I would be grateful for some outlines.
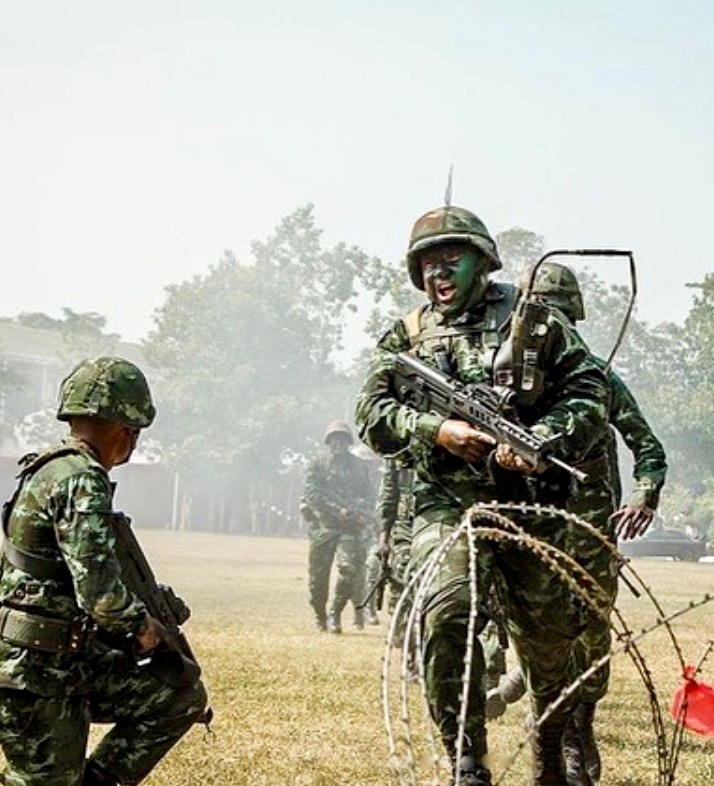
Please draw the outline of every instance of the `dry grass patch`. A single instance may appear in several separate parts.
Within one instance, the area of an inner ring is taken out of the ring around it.
[[[307,601],[307,541],[147,531],[138,533],[161,580],[173,584],[193,608],[193,617],[185,629],[203,666],[215,715],[213,738],[205,739],[201,726],[192,730],[146,781],[147,786],[383,786],[392,785],[380,701],[380,678],[385,626],[354,633],[347,624],[343,636],[316,633]],[[622,655],[614,660],[611,693],[603,703],[596,722],[606,768],[601,786],[656,786],[657,768],[649,705],[641,680],[627,656]],[[669,613],[707,592],[714,593],[714,565],[647,561],[634,563]],[[679,681],[679,666],[664,630],[646,637],[641,645],[665,710]],[[708,786],[714,782],[714,742],[687,733],[676,783],[680,786]],[[683,617],[675,626],[687,660],[697,662],[714,631],[714,606],[708,606]],[[497,762],[509,754],[522,737],[525,706],[522,702],[490,726],[490,739]],[[648,625],[657,617],[649,602],[622,588],[619,604],[634,630]],[[522,758],[505,783],[520,786],[526,782],[527,760]],[[706,678],[714,683],[714,655],[706,667]]]

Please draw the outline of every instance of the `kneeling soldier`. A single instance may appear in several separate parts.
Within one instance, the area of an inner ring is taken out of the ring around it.
[[[146,378],[135,365],[119,358],[105,357],[82,361],[61,384],[58,419],[70,422],[70,438],[45,454],[25,457],[17,491],[3,511],[4,538],[0,582],[0,740],[7,764],[3,780],[7,786],[110,786],[139,783],[197,719],[205,718],[206,694],[196,669],[178,675],[175,659],[159,656],[173,640],[163,623],[150,614],[144,601],[123,580],[114,527],[120,519],[125,527],[128,521],[113,512],[109,470],[129,460],[141,430],[152,423],[155,412]],[[114,723],[85,763],[88,730],[91,722]]]

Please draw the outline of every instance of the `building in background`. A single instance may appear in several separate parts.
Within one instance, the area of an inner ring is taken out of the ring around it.
[[[0,320],[0,501],[8,499],[15,487],[18,469],[17,460],[26,452],[41,449],[55,443],[67,433],[67,425],[55,419],[59,383],[79,361],[90,355],[117,354],[145,368],[147,363],[138,344],[122,342],[113,336],[70,334],[60,329],[45,329],[27,326],[11,320]],[[116,477],[120,479],[117,504],[135,517],[138,526],[156,527],[169,526],[172,520],[174,485],[173,471],[138,451],[131,463],[115,470]]]

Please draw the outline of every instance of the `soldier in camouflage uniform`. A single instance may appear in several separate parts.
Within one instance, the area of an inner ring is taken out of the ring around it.
[[[388,458],[385,462],[376,504],[379,527],[378,552],[380,559],[389,560],[393,582],[389,589],[389,611],[393,613],[401,591],[408,583],[408,570],[412,538],[412,524],[414,516],[414,497],[413,493],[414,473],[411,467],[393,458]],[[403,603],[400,617],[397,624],[395,644],[401,648],[405,645],[404,636],[410,608],[409,603]]]
[[[387,459],[378,497],[377,508],[380,524],[379,551],[383,558],[391,558],[391,575],[398,586],[405,587],[408,583],[412,536],[412,525],[414,518],[414,470],[395,459]],[[506,655],[507,643],[505,629],[501,621],[502,616],[495,593],[491,593],[484,609],[490,618],[479,636],[483,649],[485,686],[487,691],[497,686],[500,678],[506,671]],[[410,608],[408,603],[402,605],[401,616],[397,630],[397,644],[403,646],[404,631]],[[394,610],[398,594],[393,589],[390,593],[390,611]],[[486,706],[487,718],[491,716]]]
[[[481,220],[466,209],[448,206],[427,213],[415,222],[407,255],[409,274],[416,287],[425,290],[430,302],[396,323],[379,342],[357,404],[356,419],[362,440],[383,455],[403,454],[415,464],[415,513],[411,559],[415,567],[429,558],[459,522],[465,510],[474,503],[529,499],[527,476],[535,470],[507,445],[494,445],[491,438],[462,421],[420,411],[398,399],[391,376],[395,353],[406,351],[462,381],[517,384],[508,362],[508,335],[515,298],[515,287],[489,282],[488,274],[501,267],[495,244]],[[527,675],[535,714],[539,716],[576,674],[572,644],[583,626],[583,614],[568,592],[529,550],[505,544],[483,545],[478,554],[479,597],[483,603],[494,582],[500,594],[510,635]],[[529,399],[517,389],[519,415],[534,431],[546,437],[558,435],[560,457],[578,462],[603,434],[608,393],[602,373],[590,359],[587,349],[556,311],[547,313],[546,340],[537,346],[541,385]],[[469,616],[468,545],[464,539],[454,544],[428,590],[423,621],[423,659],[431,714],[453,761],[456,756],[463,667]],[[492,780],[483,759],[487,751],[484,712],[483,654],[476,641],[465,729],[467,755],[455,763],[463,786],[488,786]],[[533,739],[535,786],[566,786],[561,741],[573,709],[567,702],[537,729]],[[524,519],[519,522],[532,534],[559,548],[567,547],[568,534],[559,522]]]
[[[136,366],[120,358],[106,357],[81,362],[62,383],[58,419],[70,422],[71,435],[59,448],[26,459],[17,493],[3,511],[4,534],[0,584],[0,742],[7,762],[3,782],[9,786],[109,786],[139,783],[203,713],[207,697],[201,681],[177,688],[155,665],[139,667],[136,659],[150,656],[166,635],[162,625],[148,614],[143,602],[122,583],[111,526],[113,489],[107,471],[129,459],[141,430],[151,424],[155,413],[146,379]],[[90,722],[114,723],[85,763],[85,751]]]
[[[372,532],[372,494],[366,463],[351,453],[349,449],[353,442],[352,434],[346,422],[336,420],[327,425],[323,440],[327,448],[311,461],[307,469],[302,504],[303,511],[310,521],[308,566],[310,603],[315,613],[318,630],[329,630],[334,633],[342,633],[341,613],[350,600],[357,607],[365,596],[365,567],[368,543]],[[326,612],[329,592],[330,574],[336,556],[338,574],[329,616]],[[355,609],[355,627],[361,630],[364,626],[363,609]]]
[[[377,593],[371,591],[379,581],[382,563],[376,517],[374,517],[369,528],[367,543],[367,556],[365,566],[365,583],[366,591],[369,596],[368,601],[363,610],[363,619],[366,624],[376,626],[380,624],[377,605]],[[352,453],[365,462],[371,490],[378,488],[381,482],[383,460],[361,442]]]
[[[644,533],[653,519],[665,479],[667,467],[664,449],[641,412],[634,397],[624,382],[602,359],[595,357],[593,361],[605,372],[611,392],[608,419],[611,427],[602,445],[596,446],[589,452],[583,465],[588,477],[570,490],[562,505],[594,526],[615,545],[619,536],[628,539]],[[547,261],[538,267],[531,291],[533,297],[561,311],[573,325],[586,318],[579,282],[571,269],[564,265]],[[593,732],[593,721],[596,703],[607,693],[610,666],[606,665],[584,684],[576,714],[589,773],[594,782],[600,779],[600,760]],[[588,536],[581,529],[576,531],[571,551],[580,564],[597,580],[614,605],[617,592],[617,565],[598,540]],[[610,651],[611,637],[609,625],[602,618],[594,618],[576,644],[581,672]],[[634,458],[634,485],[627,504],[621,505],[622,492],[617,455],[617,445],[613,428],[619,432]],[[521,281],[521,289],[525,288],[527,271]]]
[[[380,527],[379,538],[379,551],[381,556],[390,556],[392,576],[399,585],[406,586],[408,579],[407,567],[409,562],[412,537],[412,523],[414,516],[414,499],[413,492],[414,474],[411,468],[395,459],[389,458],[385,463],[377,500],[377,513]],[[393,592],[389,603],[392,609],[396,600]]]

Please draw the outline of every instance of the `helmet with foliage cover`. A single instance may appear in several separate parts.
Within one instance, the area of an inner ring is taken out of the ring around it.
[[[79,363],[61,383],[57,419],[64,421],[76,416],[96,417],[119,423],[131,428],[146,428],[154,421],[155,411],[147,381],[143,373],[135,364],[118,357],[99,357],[94,359],[86,359]]]
[[[417,258],[418,253],[425,249],[439,244],[460,242],[467,243],[475,247],[485,255],[489,263],[489,271],[495,271],[502,267],[495,243],[483,222],[473,213],[463,208],[454,206],[443,206],[427,213],[417,219],[411,233],[407,255],[407,263],[412,283],[419,289],[424,289],[423,277]]]
[[[577,277],[569,267],[558,263],[545,261],[538,267],[531,291],[533,296],[560,310],[574,322],[586,319],[584,305],[581,291]],[[525,291],[528,285],[533,267],[523,270],[518,283],[520,290]]]
[[[352,433],[347,423],[341,420],[332,420],[327,426],[324,433],[323,440],[325,444],[329,444],[329,439],[332,435],[341,433],[349,437],[350,444],[354,442]]]

